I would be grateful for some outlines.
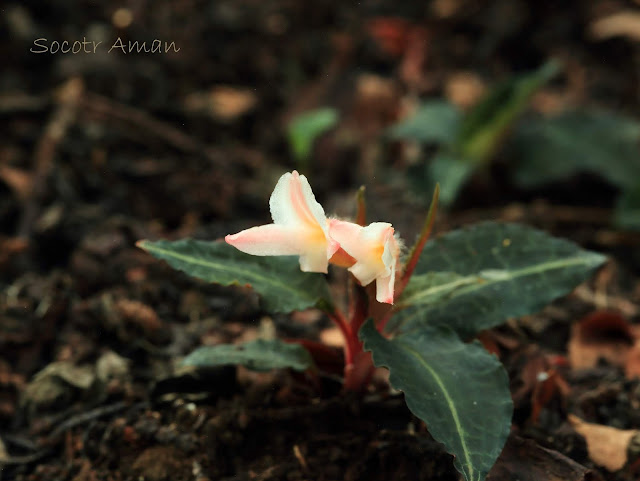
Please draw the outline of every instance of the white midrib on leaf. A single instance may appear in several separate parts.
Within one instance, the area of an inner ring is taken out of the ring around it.
[[[395,342],[412,355],[429,373],[433,378],[442,392],[449,408],[458,433],[460,438],[461,446],[463,450],[465,463],[469,472],[470,478],[473,479],[474,473],[474,469],[470,458],[470,454],[465,439],[465,432],[462,427],[456,407],[447,390],[445,385],[437,374],[418,352],[407,344],[396,339]]]
[[[288,284],[281,282],[274,277],[266,277],[258,274],[252,270],[246,270],[235,267],[230,268],[222,264],[217,264],[213,262],[190,256],[185,255],[144,243],[143,248],[148,251],[161,253],[165,255],[179,259],[185,262],[223,271],[230,273],[234,275],[241,274],[254,279],[262,281],[266,283],[278,286],[285,290],[298,295],[307,294],[307,291],[299,290],[293,288]],[[310,298],[313,296],[305,296]]]
[[[481,287],[483,288],[501,282],[505,282],[516,278],[565,267],[569,267],[582,264],[591,264],[593,256],[583,256],[547,262],[515,270],[497,269],[486,269],[483,271],[492,271],[493,280],[481,276],[483,269],[477,275],[465,276],[444,284],[427,289],[422,290],[407,298],[402,300],[402,307],[421,305],[420,301],[440,292],[471,284],[465,289],[460,289],[458,293],[466,293]],[[503,275],[497,275],[498,272],[503,273]]]

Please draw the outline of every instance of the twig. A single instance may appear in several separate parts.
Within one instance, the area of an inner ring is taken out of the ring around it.
[[[188,153],[202,155],[218,167],[222,166],[222,157],[215,150],[189,135],[167,123],[159,120],[141,110],[122,104],[100,95],[89,92],[84,98],[82,104],[83,109],[88,113],[117,120],[123,123],[138,127],[150,133],[157,138],[165,141],[177,149]]]
[[[32,186],[26,200],[18,228],[17,236],[21,238],[28,238],[34,223],[39,213],[40,205],[46,186],[47,181],[53,168],[55,155],[59,144],[65,136],[68,129],[75,120],[79,103],[84,91],[84,86],[80,78],[72,78],[63,85],[58,94],[56,100],[57,105],[48,122],[45,131],[38,144],[35,154],[35,169]]]
[[[0,115],[9,114],[13,114],[17,112],[38,112],[47,108],[50,103],[50,99],[46,96],[35,96],[17,92],[13,93],[0,95]]]
[[[437,210],[439,194],[439,184],[436,184],[433,196],[423,227],[415,244],[409,254],[405,268],[401,276],[395,295],[399,297],[408,283],[418,262],[421,253],[431,233],[435,219],[435,215]]]
[[[49,435],[47,439],[48,443],[56,439],[66,431],[72,428],[98,418],[112,414],[123,410],[130,406],[128,403],[122,401],[106,406],[101,406],[92,410],[76,415],[70,418],[56,427]]]

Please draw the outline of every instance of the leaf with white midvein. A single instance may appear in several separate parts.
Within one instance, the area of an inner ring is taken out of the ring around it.
[[[485,350],[479,342],[464,344],[453,331],[443,326],[424,326],[408,335],[401,335],[389,340],[378,333],[372,321],[368,321],[360,330],[360,336],[364,343],[364,348],[372,352],[374,365],[387,367],[390,372],[390,384],[396,389],[403,391],[407,405],[414,414],[426,423],[430,434],[455,456],[454,465],[467,481],[482,481],[500,454],[509,433],[513,408],[509,389],[508,376],[496,357]]]
[[[397,304],[400,309],[388,325],[392,329],[399,328],[404,333],[426,323],[447,325],[464,337],[470,337],[482,330],[501,324],[509,318],[535,313],[555,299],[567,294],[592,274],[606,260],[603,255],[583,249],[570,241],[553,237],[539,230],[523,225],[488,222],[445,234],[427,243],[411,280]]]
[[[252,370],[261,371],[290,368],[299,371],[303,371],[312,367],[313,362],[309,353],[305,348],[298,344],[287,343],[278,339],[270,340],[257,339],[240,345],[225,344],[213,346],[201,346],[183,359],[182,364],[188,366],[211,367],[225,365],[242,365]]]
[[[249,285],[261,296],[265,309],[274,312],[290,312],[296,310],[303,310],[314,306],[321,300],[325,301],[330,298],[325,276],[321,274],[301,272],[298,257],[288,256],[265,257],[246,254],[223,242],[211,242],[189,239],[176,241],[140,241],[137,245],[159,259],[163,259],[173,267],[199,279],[224,285]]]

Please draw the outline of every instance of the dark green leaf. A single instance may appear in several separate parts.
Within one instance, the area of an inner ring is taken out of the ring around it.
[[[552,61],[544,65],[536,71],[510,79],[497,86],[466,115],[461,126],[460,135],[457,141],[459,155],[475,163],[482,163],[490,158],[494,153],[507,130],[521,113],[527,108],[531,96],[542,86],[558,72],[558,65]]]
[[[418,108],[414,115],[406,119],[391,127],[388,131],[389,136],[394,139],[401,139],[412,140],[424,143],[432,143],[449,144],[453,142],[457,135],[460,122],[460,112],[454,105],[442,100],[423,102]]]
[[[338,114],[336,110],[332,108],[322,108],[298,115],[288,124],[287,133],[290,147],[295,157],[298,162],[305,162],[310,156],[315,139],[334,126],[338,120]]]
[[[182,364],[188,366],[200,366],[209,367],[225,365],[242,365],[252,370],[261,371],[289,368],[299,371],[303,371],[312,367],[313,363],[309,352],[300,345],[288,343],[278,340],[267,340],[260,339],[239,345],[226,344],[214,346],[204,346],[197,349],[183,359]]]
[[[633,188],[640,177],[640,123],[632,119],[622,116],[595,110],[572,111],[553,118],[532,117],[521,123],[510,143],[511,155],[514,159],[514,179],[520,186],[533,187],[546,183],[565,179],[580,172],[591,172],[599,175],[613,184],[624,189]]]
[[[270,257],[263,257],[246,254],[223,242],[209,242],[190,239],[175,241],[141,241],[137,245],[156,257],[165,260],[174,268],[182,271],[194,277],[224,285],[249,285],[261,296],[266,309],[272,312],[287,312],[306,309],[315,305],[318,301],[330,298],[325,278],[322,274],[301,272],[297,257],[286,256]]]
[[[391,386],[404,392],[407,405],[414,414],[425,422],[431,435],[455,456],[454,465],[464,476],[467,481],[482,481],[501,452],[509,432],[513,407],[510,394],[507,374],[496,357],[485,350],[478,341],[468,344],[463,343],[453,331],[443,326],[426,326],[408,335],[401,335],[391,340],[386,339],[377,332],[372,321],[368,321],[360,330],[365,349],[372,351],[375,365],[389,368]]]
[[[625,229],[640,230],[640,176],[635,179],[637,183],[635,187],[626,189],[621,195],[616,206],[615,217],[615,221],[618,226]]]
[[[440,186],[440,194],[439,201],[442,205],[447,206],[451,205],[455,200],[459,191],[476,168],[474,164],[446,154],[438,154],[436,157],[427,163],[427,180],[426,185],[432,186],[439,182]]]
[[[553,300],[568,293],[592,274],[605,260],[604,256],[583,249],[569,241],[553,237],[541,231],[523,225],[494,223],[490,222],[451,232],[427,243],[406,292],[398,301],[399,307],[410,306],[396,314],[389,327],[399,327],[404,333],[427,324],[447,325],[464,337],[470,337],[480,331],[503,323],[506,319],[536,312]],[[438,286],[433,279],[442,283]]]

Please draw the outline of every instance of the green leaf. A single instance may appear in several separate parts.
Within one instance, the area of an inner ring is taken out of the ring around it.
[[[287,256],[268,257],[254,256],[240,252],[235,248],[223,242],[211,242],[189,239],[184,239],[174,242],[161,240],[156,242],[140,241],[137,245],[157,258],[167,261],[174,268],[200,279],[225,285],[250,285],[262,298],[265,309],[274,312],[288,312],[305,309],[314,306],[321,300],[330,299],[325,277],[321,274],[301,272],[297,257]]]
[[[510,144],[510,153],[515,162],[514,169],[514,180],[522,187],[533,187],[554,181],[563,180],[580,172],[590,172],[601,176],[614,185],[624,189],[633,188],[640,176],[640,122],[623,116],[596,110],[583,110],[564,113],[554,118],[533,117],[522,122],[515,132]]]
[[[290,368],[301,372],[314,366],[308,351],[299,344],[293,344],[278,340],[267,340],[259,339],[239,345],[226,344],[214,346],[204,346],[197,349],[183,359],[182,365],[211,367],[225,365],[242,365],[252,370],[261,371]]]
[[[299,163],[305,163],[310,156],[315,139],[334,126],[338,120],[338,114],[335,108],[321,108],[313,111],[306,112],[297,116],[292,119],[287,128],[287,132],[289,144],[294,156]]]
[[[506,132],[516,119],[528,106],[530,99],[535,92],[558,72],[558,63],[551,61],[533,72],[515,77],[500,84],[495,88],[466,115],[461,126],[459,137],[457,141],[459,155],[477,164],[481,164],[490,158],[495,152]]]
[[[398,307],[409,307],[396,313],[389,326],[407,332],[421,328],[425,323],[449,326],[464,337],[470,337],[480,331],[501,324],[508,318],[535,313],[553,300],[568,293],[592,274],[605,260],[604,256],[583,249],[569,241],[553,237],[541,231],[523,225],[486,222],[472,227],[451,232],[427,243],[405,294],[398,300]]]
[[[421,103],[414,115],[397,123],[388,130],[388,135],[393,139],[401,139],[412,140],[424,143],[432,143],[449,144],[454,141],[458,133],[461,115],[459,110],[453,105],[443,100],[436,100]]]
[[[467,481],[482,481],[500,454],[509,433],[513,408],[509,388],[508,376],[497,358],[485,350],[479,342],[464,344],[453,331],[443,326],[426,326],[408,335],[401,335],[389,341],[379,334],[372,321],[368,321],[359,331],[365,349],[372,351],[374,365],[387,367],[390,371],[390,382],[393,387],[404,392],[407,405],[414,414],[425,422],[431,435],[455,456],[454,465]]]
[[[483,277],[472,275],[465,276],[452,272],[428,272],[424,274],[415,274],[395,305],[400,308],[413,305],[431,304],[452,296],[455,291],[459,289],[467,286],[480,284],[484,282]]]
[[[640,230],[640,177],[636,178],[637,183],[635,187],[626,189],[621,195],[617,203],[615,214],[615,222],[617,226],[625,229]]]
[[[439,201],[442,205],[447,206],[451,205],[455,200],[459,191],[476,168],[474,164],[446,154],[438,154],[436,157],[427,163],[427,180],[426,185],[431,185],[440,184],[440,194]]]

